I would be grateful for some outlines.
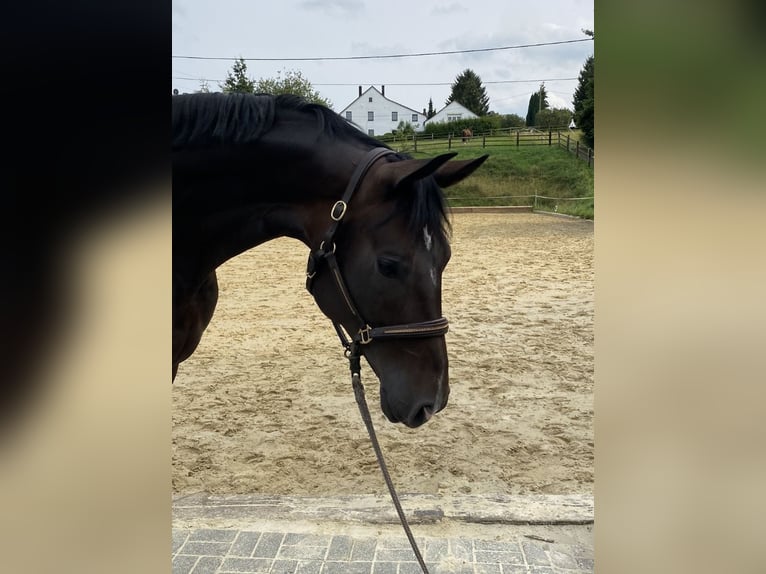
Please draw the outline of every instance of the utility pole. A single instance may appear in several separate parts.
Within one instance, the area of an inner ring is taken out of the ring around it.
[[[537,111],[541,111],[542,109],[543,93],[544,83],[545,82],[541,83],[539,93],[539,110]]]

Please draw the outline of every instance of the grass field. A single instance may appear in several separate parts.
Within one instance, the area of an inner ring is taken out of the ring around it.
[[[453,139],[449,150],[447,140],[418,140],[416,152],[412,141],[387,141],[389,145],[416,158],[430,157],[449,151],[458,152],[457,159],[475,158],[485,154],[490,156],[483,166],[465,181],[445,190],[451,206],[532,205],[542,211],[553,211],[590,219],[594,219],[594,183],[593,168],[556,145],[556,137],[554,133],[552,145],[522,145],[516,148],[514,136],[486,137],[486,147],[482,147],[482,137],[475,137],[464,145],[460,139]],[[583,200],[570,198],[591,198]],[[547,144],[547,134],[544,138]]]

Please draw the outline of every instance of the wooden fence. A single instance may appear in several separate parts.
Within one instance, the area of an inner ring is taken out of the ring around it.
[[[469,138],[464,138],[459,134],[450,134],[446,136],[436,137],[432,134],[413,133],[405,138],[383,137],[378,139],[388,144],[405,143],[412,146],[413,151],[428,152],[430,148],[444,149],[445,143],[448,150],[461,145],[481,146],[482,148],[503,147],[517,147],[537,145],[557,146],[571,153],[581,160],[587,162],[589,166],[593,167],[595,161],[594,150],[573,139],[568,132],[557,130],[542,131],[534,129],[503,129],[474,135]]]

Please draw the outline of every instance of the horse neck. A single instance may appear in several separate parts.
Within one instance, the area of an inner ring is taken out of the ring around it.
[[[192,191],[184,192],[184,205],[174,212],[174,244],[191,244],[197,247],[197,274],[211,271],[226,261],[260,244],[279,237],[294,237],[310,247],[328,224],[331,205],[340,198],[354,168],[354,164],[366,151],[341,145],[323,146],[270,145],[266,140],[262,145],[253,146],[235,153],[217,154],[209,153],[186,158],[186,165],[204,166],[204,177],[194,177],[194,170],[185,176],[174,168],[174,188],[189,185]],[[347,157],[347,162],[338,162],[338,157]],[[346,163],[345,169],[336,166]]]

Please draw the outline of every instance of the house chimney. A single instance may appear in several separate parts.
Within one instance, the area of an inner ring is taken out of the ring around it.
[[[385,85],[382,85],[381,88],[381,92],[382,96],[386,97],[385,96]]]
[[[362,92],[362,86],[360,86],[362,85],[358,86],[359,95],[361,98]]]

